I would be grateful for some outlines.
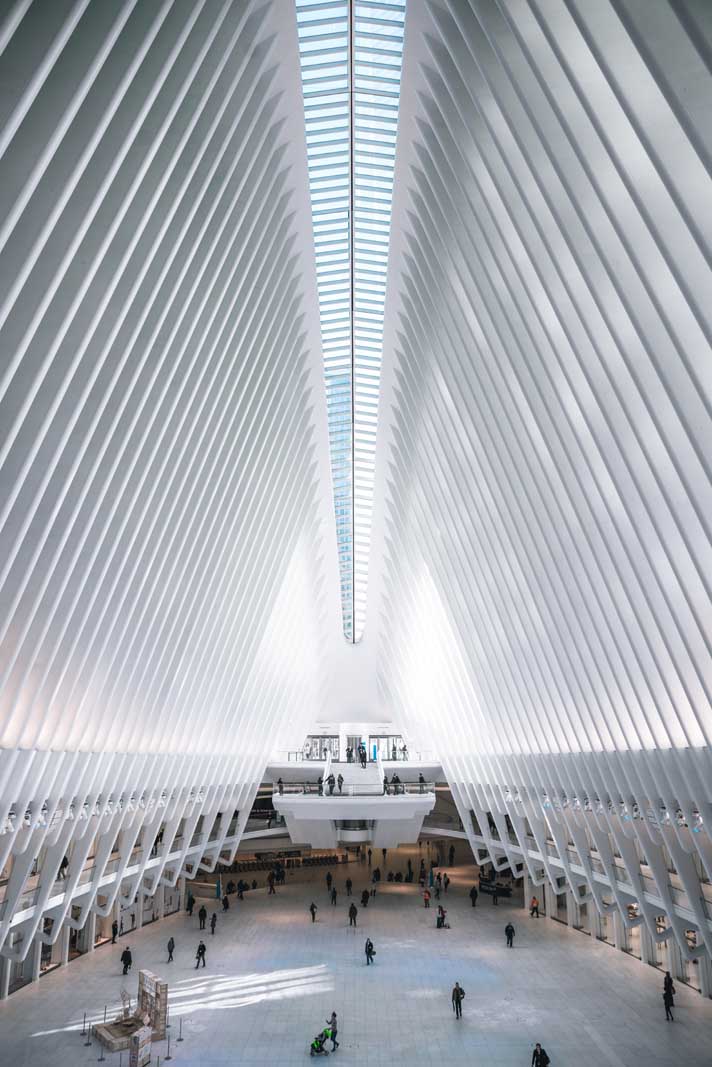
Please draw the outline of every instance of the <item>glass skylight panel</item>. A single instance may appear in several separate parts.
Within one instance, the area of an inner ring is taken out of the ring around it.
[[[375,458],[375,432],[379,394],[383,322],[406,0],[296,0],[319,301],[340,573],[343,628],[348,641],[358,641],[362,635],[365,615]],[[351,118],[350,83],[353,75],[353,125]],[[350,42],[354,48],[350,72]]]

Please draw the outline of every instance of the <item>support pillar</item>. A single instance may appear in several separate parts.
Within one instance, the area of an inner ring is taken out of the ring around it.
[[[622,919],[619,912],[617,911],[613,913],[614,941],[616,949],[623,951],[625,947],[625,932]]]
[[[157,889],[155,895],[155,903],[158,920],[163,919],[165,914],[165,885],[160,885]]]
[[[85,933],[84,938],[87,953],[93,952],[95,948],[96,930],[96,913],[91,911],[84,928]]]
[[[645,924],[640,927],[640,940],[641,962],[645,963],[649,965],[654,964],[656,959],[654,947],[651,936]]]
[[[567,887],[565,896],[566,908],[566,917],[567,925],[573,929],[579,925],[578,909],[571,890]]]
[[[135,929],[138,930],[143,926],[143,919],[145,899],[145,894],[142,887],[138,890],[135,908],[136,920]]]
[[[30,982],[36,982],[39,980],[40,974],[42,951],[42,942],[38,936],[33,940],[30,952],[30,961],[31,969]]]
[[[12,962],[7,956],[0,956],[0,1000],[4,1000],[8,997]]]
[[[178,881],[179,895],[179,911],[185,911],[187,898],[186,887],[186,880],[185,876],[181,876]]]
[[[525,867],[522,874],[523,900],[523,907],[527,912],[529,907],[529,902],[531,898],[529,875],[526,866]]]
[[[60,937],[60,966],[67,966],[69,959],[70,933],[70,927],[64,924]]]
[[[698,962],[701,995],[708,998],[712,997],[712,967],[710,957],[705,953],[699,957]]]

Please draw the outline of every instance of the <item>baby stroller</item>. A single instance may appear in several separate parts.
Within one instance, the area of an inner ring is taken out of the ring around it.
[[[310,1056],[322,1055],[327,1056],[329,1055],[329,1051],[323,1047],[327,1037],[326,1033],[322,1031],[314,1038],[310,1046]]]

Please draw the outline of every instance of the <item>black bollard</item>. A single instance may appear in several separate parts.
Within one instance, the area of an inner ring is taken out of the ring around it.
[[[184,1040],[182,1036],[182,1015],[179,1019],[179,1036],[177,1040],[178,1042],[182,1042]]]
[[[170,1033],[168,1033],[168,1038],[167,1053],[164,1058],[164,1062],[168,1062],[168,1061],[172,1060],[171,1051]]]
[[[86,1024],[86,1012],[84,1012],[83,1017],[83,1026],[81,1032],[81,1036],[86,1036],[87,1031]]]
[[[97,1062],[104,1062],[106,1058],[104,1054],[104,1048],[103,1043],[100,1043],[100,1057],[99,1057]]]
[[[90,1023],[87,1033],[87,1039],[84,1043],[85,1047],[91,1046],[92,1040],[92,1027]]]

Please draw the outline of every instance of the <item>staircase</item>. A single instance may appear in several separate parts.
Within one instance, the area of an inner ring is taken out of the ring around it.
[[[367,763],[365,770],[357,763],[347,764],[340,763],[332,765],[332,770],[337,778],[340,772],[344,780],[342,789],[343,795],[361,795],[372,796],[382,794],[383,786],[378,763]],[[334,794],[338,794],[338,785]]]

